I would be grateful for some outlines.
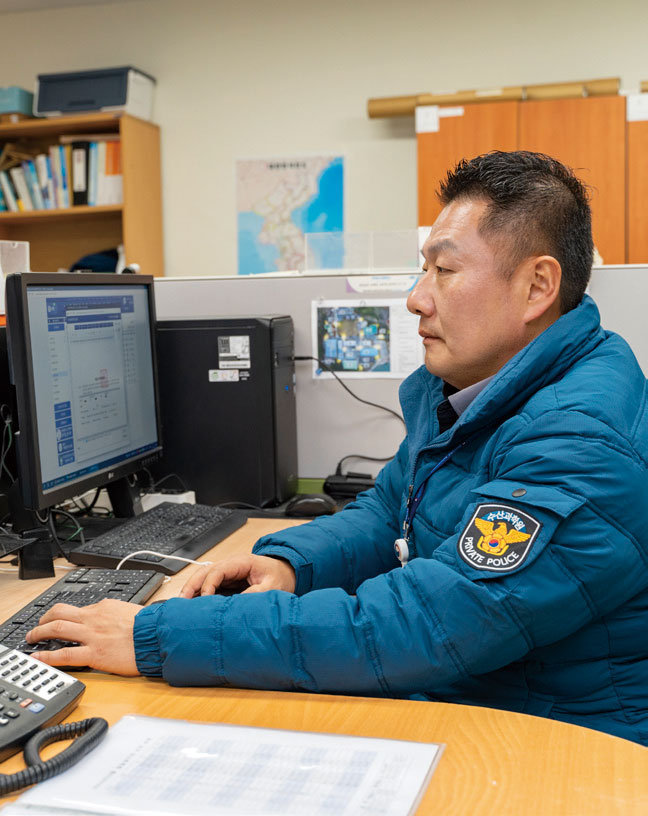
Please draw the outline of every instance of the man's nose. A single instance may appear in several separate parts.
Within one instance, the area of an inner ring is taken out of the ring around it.
[[[434,312],[434,301],[431,289],[429,271],[422,274],[407,298],[407,308],[411,313],[424,316],[428,316]]]

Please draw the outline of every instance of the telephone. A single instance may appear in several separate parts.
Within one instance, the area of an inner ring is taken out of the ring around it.
[[[25,744],[25,760],[28,768],[13,775],[0,775],[0,796],[50,777],[69,767],[98,744],[108,730],[107,722],[100,718],[92,718],[76,723],[57,725],[77,704],[85,689],[85,685],[73,677],[22,652],[0,643],[0,762],[16,752]],[[41,760],[39,752],[42,747],[54,741],[78,737],[71,745],[55,757],[46,761]]]

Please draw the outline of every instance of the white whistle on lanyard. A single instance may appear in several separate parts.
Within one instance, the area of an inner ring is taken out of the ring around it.
[[[403,567],[408,563],[409,557],[409,548],[407,540],[404,538],[398,538],[394,543],[394,549],[397,557]]]

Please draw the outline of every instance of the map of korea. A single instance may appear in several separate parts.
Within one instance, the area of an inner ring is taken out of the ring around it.
[[[304,233],[333,232],[343,230],[343,158],[330,156],[271,160],[244,160],[237,162],[237,189],[239,274],[304,269]]]

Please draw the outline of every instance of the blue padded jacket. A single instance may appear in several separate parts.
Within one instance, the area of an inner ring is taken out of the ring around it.
[[[254,552],[288,559],[297,573],[296,591],[171,600],[142,610],[136,617],[134,634],[138,669],[144,674],[164,676],[172,685],[215,685],[389,696],[408,696],[508,709],[576,723],[648,744],[648,436],[646,381],[629,347],[619,336],[603,331],[595,303],[587,296],[578,308],[563,316],[513,358],[496,375],[451,428],[440,434],[435,409],[442,400],[442,383],[422,366],[401,385],[400,398],[409,433],[394,459],[381,472],[375,485],[339,514],[261,538]],[[409,487],[416,489],[450,450],[451,459],[430,476],[412,526],[410,562],[401,569],[392,544],[400,535]]]

